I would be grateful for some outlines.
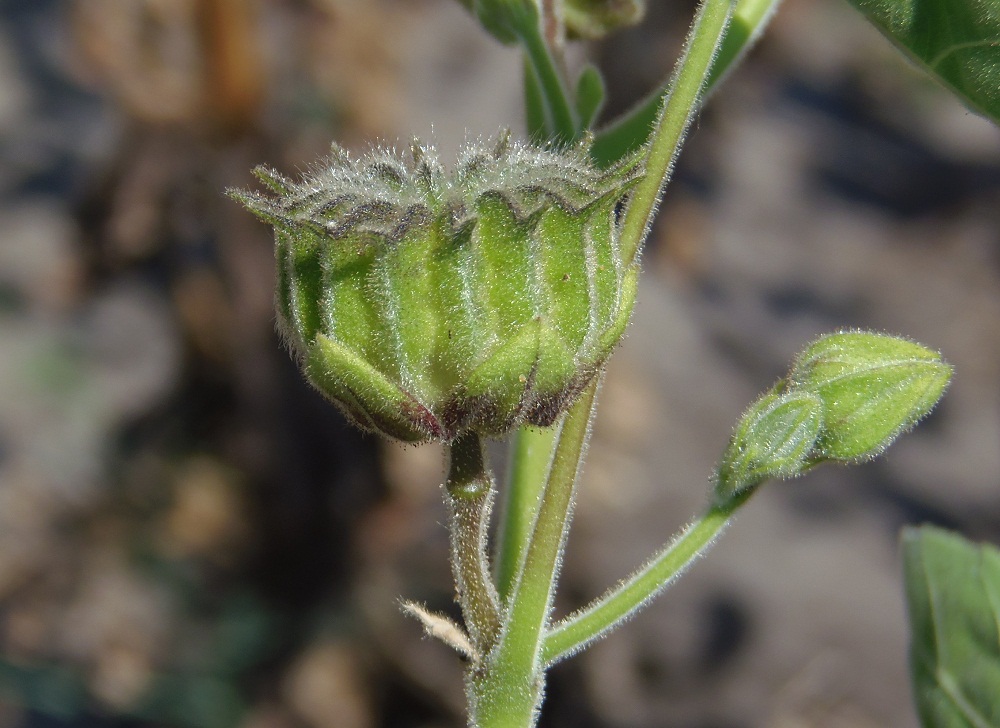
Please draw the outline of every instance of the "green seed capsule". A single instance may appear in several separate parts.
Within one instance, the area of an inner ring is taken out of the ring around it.
[[[308,379],[361,427],[404,441],[452,440],[466,431],[497,436],[523,423],[550,426],[598,372],[623,335],[635,301],[637,265],[621,258],[618,243],[618,208],[640,174],[635,163],[601,171],[589,163],[586,145],[563,151],[512,145],[504,134],[491,150],[474,145],[462,151],[456,170],[448,176],[432,148],[414,144],[408,160],[382,149],[355,161],[340,149],[297,182],[262,167],[255,174],[274,194],[234,191],[232,195],[275,229],[277,270],[276,303],[279,327],[292,352],[300,359]]]

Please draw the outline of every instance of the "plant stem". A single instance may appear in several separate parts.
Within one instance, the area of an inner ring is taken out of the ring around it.
[[[664,187],[668,181],[685,134],[697,110],[699,101],[727,27],[735,0],[703,0],[696,15],[684,52],[679,60],[649,145],[646,163],[646,174],[633,191],[623,222],[621,234],[622,255],[627,264],[633,260],[646,236]]]
[[[720,506],[711,506],[702,517],[689,524],[675,540],[666,546],[636,573],[590,605],[560,622],[546,635],[542,651],[543,664],[549,665],[571,655],[609,632],[633,614],[674,581],[697,558],[707,550],[729,522],[735,512],[750,493]]]
[[[541,26],[537,24],[520,32],[521,43],[536,78],[544,99],[548,126],[556,140],[566,143],[572,141],[578,136],[579,130],[569,90],[558,65],[546,41]]]
[[[756,40],[761,34],[777,8],[779,0],[738,0],[734,8],[730,26],[716,56],[707,84],[709,88],[714,88],[715,84],[724,77],[737,61]]]
[[[582,456],[589,434],[589,426],[599,381],[595,378],[566,415],[557,443],[548,480],[538,510],[531,539],[523,561],[523,567],[514,587],[500,640],[484,671],[473,682],[473,719],[477,728],[527,728],[534,725],[542,695],[544,676],[540,655],[543,635],[549,620],[553,593],[571,513]]]
[[[623,115],[596,132],[591,154],[595,162],[604,167],[610,166],[631,152],[646,144],[670,87],[668,82],[645,98]],[[733,11],[731,21],[713,64],[702,97],[711,91],[762,33],[777,7],[779,0],[738,0]]]
[[[479,655],[484,655],[491,649],[499,634],[501,621],[497,595],[490,575],[486,557],[487,533],[494,492],[493,479],[486,465],[483,442],[477,434],[469,433],[462,436],[451,445],[449,471],[446,483],[453,573],[466,628]]]
[[[529,137],[532,142],[541,145],[553,136],[546,104],[545,96],[536,72],[529,57],[524,52],[523,57],[523,76],[525,111],[526,126]]]
[[[552,459],[553,449],[560,425],[542,429],[523,427],[518,430],[512,443],[508,480],[504,495],[503,519],[499,535],[495,563],[496,582],[501,603],[505,603],[511,593],[524,552],[527,548]]]
[[[472,724],[480,728],[529,728],[535,724],[544,688],[544,670],[549,661],[563,654],[548,649],[553,635],[564,634],[558,629],[547,637],[553,596],[568,529],[582,457],[589,436],[590,422],[599,382],[595,378],[565,416],[550,463],[542,436],[522,432],[516,441],[506,517],[498,553],[498,584],[508,606],[502,615],[493,598],[493,609],[502,623],[496,643],[472,670],[469,685]],[[730,16],[733,0],[703,0],[649,145],[646,176],[633,193],[623,225],[622,248],[625,263],[634,261],[686,130],[690,124]],[[595,606],[596,622],[583,612],[583,631],[569,623],[570,645],[573,649],[614,625],[658,590],[711,541],[726,522],[730,513],[709,511],[700,528],[697,523],[678,540],[688,551],[676,546],[666,549],[675,555],[658,558],[632,581]],[[531,76],[529,101],[534,100],[532,127],[549,130],[559,141],[570,142],[580,133],[576,112],[562,74],[539,24],[519,32]],[[466,578],[479,584],[481,575],[471,564],[455,566],[462,605],[478,645],[492,646],[492,639],[484,639],[472,624],[487,610],[460,579]],[[477,551],[484,531],[477,531],[476,548],[460,543],[455,548],[456,563],[462,558],[458,550]],[[546,469],[549,474],[540,498],[533,483],[540,483]],[[529,539],[526,525],[533,515],[534,520]],[[488,484],[483,509],[489,512]],[[540,117],[538,106],[544,106],[544,122]],[[628,603],[644,593],[639,602]]]

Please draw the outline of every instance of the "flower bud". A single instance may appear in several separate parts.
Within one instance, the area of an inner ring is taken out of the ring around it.
[[[591,165],[585,145],[564,151],[513,145],[505,134],[491,150],[474,144],[462,151],[455,172],[446,174],[433,149],[414,143],[408,160],[382,149],[354,161],[340,149],[296,183],[262,167],[255,173],[275,195],[238,191],[231,194],[275,228],[278,326],[291,350],[301,361],[308,379],[361,427],[404,441],[452,440],[466,431],[497,436],[520,424],[551,425],[598,372],[622,336],[634,304],[638,267],[618,254],[619,207],[639,173],[634,164],[601,171]]]
[[[566,0],[562,10],[568,33],[571,37],[587,39],[598,39],[618,29],[639,23],[643,18],[645,11],[645,0]]]
[[[795,477],[817,464],[829,460],[849,462],[871,458],[881,453],[896,437],[930,412],[942,395],[950,379],[952,368],[935,352],[905,339],[861,331],[852,331],[823,336],[797,357],[789,375],[751,406],[738,423],[717,469],[715,479],[715,500],[718,505],[729,504],[769,477]]]
[[[782,393],[773,391],[764,395],[754,403],[740,419],[719,464],[715,480],[716,501],[727,501],[767,479],[775,477],[792,477],[799,474],[807,467],[810,454],[819,435],[822,422],[822,402],[818,396],[807,392],[786,391]]]
[[[941,397],[950,380],[952,369],[938,353],[905,339],[863,331],[851,331],[823,336],[798,357],[789,375],[790,387],[817,395],[823,401],[823,427],[816,446],[815,458],[848,461],[868,459],[879,454],[899,435],[929,413]]]

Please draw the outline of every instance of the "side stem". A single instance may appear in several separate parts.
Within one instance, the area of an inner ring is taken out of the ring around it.
[[[545,102],[545,107],[548,129],[559,142],[567,143],[574,140],[578,134],[578,125],[570,91],[567,86],[558,63],[546,40],[540,21],[539,25],[523,30],[520,35],[520,40],[526,56],[526,61],[530,64]]]
[[[702,517],[689,524],[675,539],[652,558],[636,573],[587,607],[571,615],[554,626],[546,635],[542,651],[542,660],[547,666],[579,651],[592,642],[604,636],[630,617],[668,586],[711,546],[731,520],[735,512],[746,500],[752,490],[743,495],[722,505],[710,507]]]
[[[479,655],[488,654],[499,634],[501,621],[498,596],[491,578],[486,553],[487,535],[494,494],[493,479],[486,464],[482,439],[477,434],[470,433],[460,437],[451,445],[449,471],[445,486],[449,516],[452,567],[459,601],[467,631]]]

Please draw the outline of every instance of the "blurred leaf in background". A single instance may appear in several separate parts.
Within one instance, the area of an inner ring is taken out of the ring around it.
[[[932,527],[906,529],[903,536],[904,565],[911,626],[911,665],[916,703],[924,728],[987,728],[1000,725],[1000,550],[988,544],[976,545],[956,534]]]
[[[905,53],[920,64],[955,93],[972,109],[1000,124],[1000,2],[992,0],[849,0],[877,27]]]

